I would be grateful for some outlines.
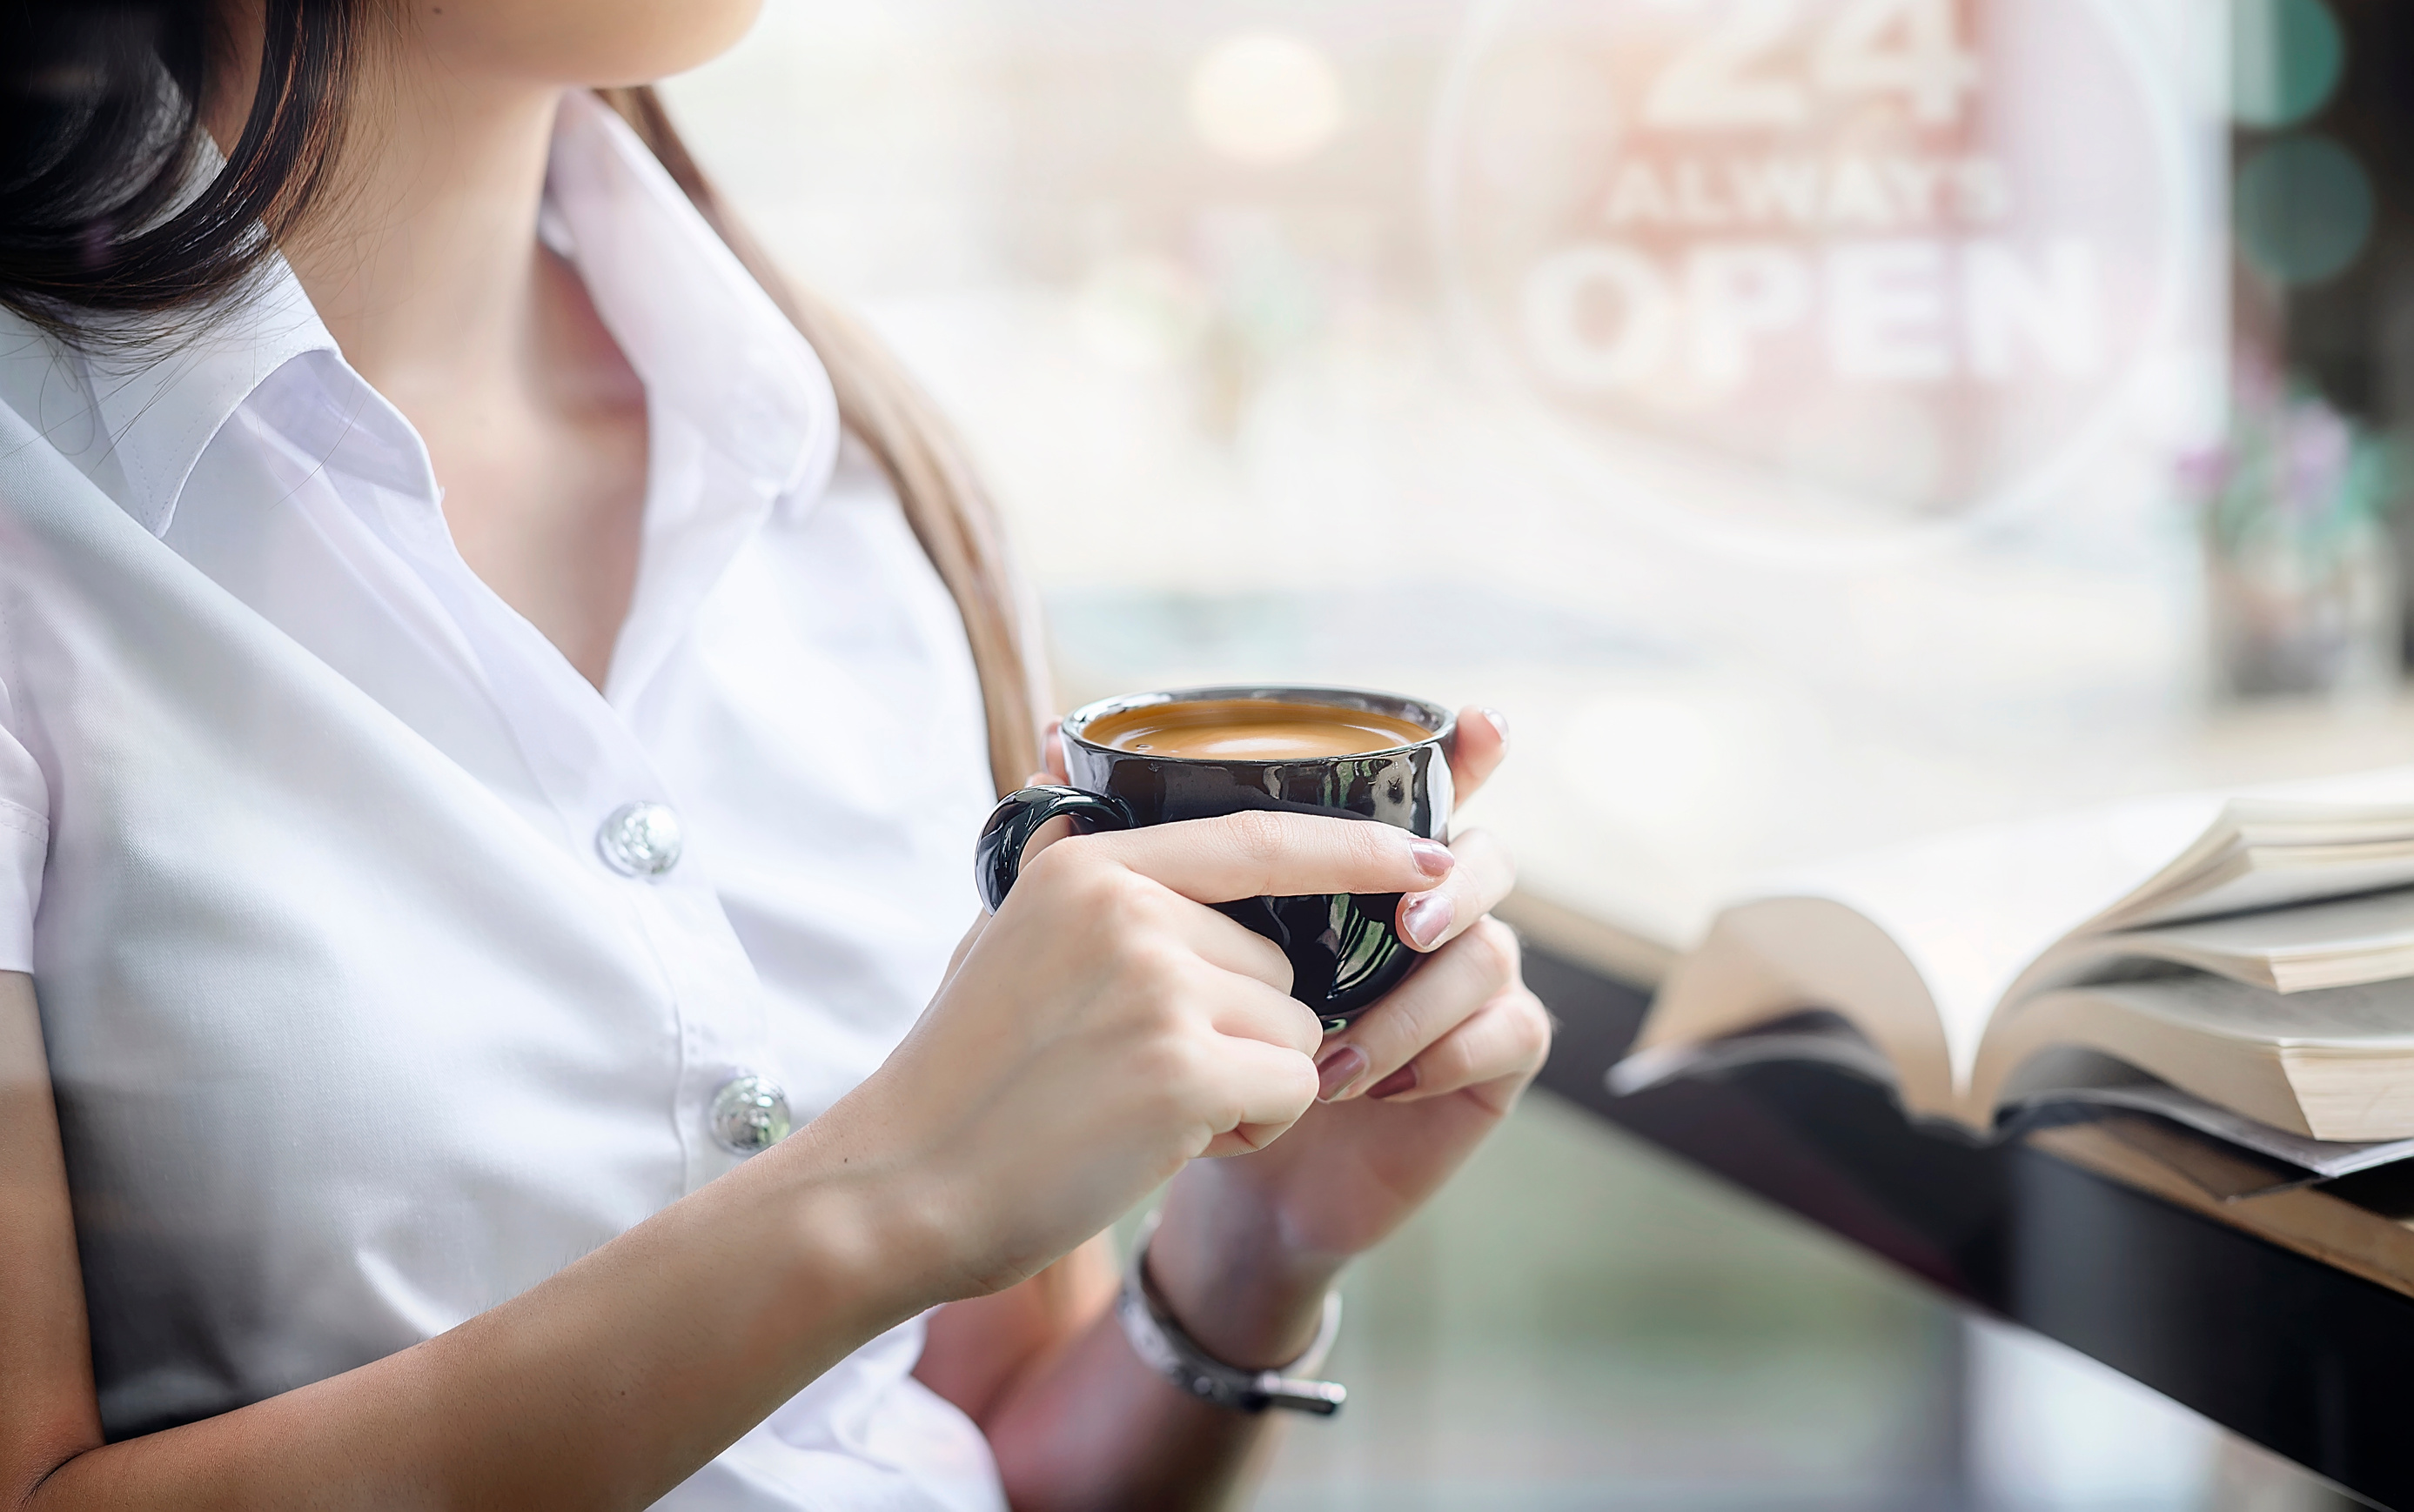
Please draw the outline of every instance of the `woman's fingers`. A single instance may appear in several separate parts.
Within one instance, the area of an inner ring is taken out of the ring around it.
[[[1462,803],[1473,794],[1506,758],[1508,743],[1508,722],[1497,709],[1471,705],[1460,710],[1456,717],[1457,733],[1450,761],[1455,798]]]
[[[1327,1102],[1347,1100],[1378,1086],[1452,1032],[1518,979],[1520,955],[1513,932],[1495,919],[1485,917],[1425,962],[1396,990],[1318,1050],[1320,1098]]]
[[[1244,1153],[1266,1147],[1294,1123],[1315,1101],[1317,1084],[1313,1065],[1303,1053],[1253,1039],[1229,1037],[1220,1042],[1201,1073],[1210,1084],[1198,1090],[1201,1105],[1212,1108],[1210,1136],[1202,1153],[1213,1156]]]
[[[1550,1016],[1531,992],[1519,984],[1508,987],[1400,1069],[1368,1087],[1365,1097],[1387,1102],[1410,1102],[1463,1090],[1496,1086],[1503,1090],[1501,1112],[1547,1058],[1552,1036]]]
[[[1062,721],[1051,721],[1043,745],[1047,754],[1048,767],[1025,778],[1022,785],[1026,788],[1051,785],[1065,785],[1067,781],[1062,772],[1062,747],[1054,736]],[[1023,847],[1022,855],[1025,862],[1075,831],[1070,818],[1059,818],[1040,826]]]
[[[1451,874],[1458,864],[1450,848],[1386,823],[1319,815],[1251,811],[1080,838],[1077,846],[1091,856],[1113,862],[1198,902],[1217,903],[1253,897],[1349,893],[1422,893]],[[1051,849],[1049,860],[1076,846],[1067,844]]]
[[[1203,960],[1225,971],[1259,982],[1281,995],[1304,1015],[1307,1009],[1288,997],[1295,976],[1290,961],[1280,946],[1221,912],[1205,907],[1181,909],[1184,942]]]
[[[1455,838],[1451,848],[1457,864],[1438,885],[1402,898],[1396,916],[1397,930],[1414,950],[1431,952],[1449,942],[1489,913],[1514,887],[1514,863],[1507,851],[1486,832],[1474,829]]]
[[[1212,1027],[1227,1037],[1252,1041],[1275,1046],[1306,1058],[1317,1054],[1323,1038],[1320,1023],[1307,1008],[1289,996],[1288,991],[1252,983],[1231,983],[1220,995],[1209,1017]]]

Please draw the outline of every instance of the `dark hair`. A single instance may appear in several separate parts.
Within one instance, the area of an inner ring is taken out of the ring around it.
[[[225,45],[208,0],[77,4],[75,0],[22,0],[0,7],[0,304],[71,340],[81,311],[159,311],[208,301],[238,289],[312,207],[329,177],[365,8],[362,0],[267,0],[260,87],[224,168],[193,191],[203,146],[199,114]]]
[[[194,191],[204,137],[199,115],[215,73],[231,63],[211,0],[0,0],[0,304],[70,343],[91,340],[90,314],[187,309],[236,292],[318,204],[328,185],[367,23],[380,0],[267,0],[259,84],[242,135],[220,171]],[[1032,637],[998,522],[961,441],[900,363],[854,321],[786,283],[714,193],[650,88],[603,91],[816,349],[830,372],[845,422],[891,477],[909,523],[958,604],[985,691],[991,774],[1001,792],[1019,786],[1037,763],[1042,683],[1028,651]]]

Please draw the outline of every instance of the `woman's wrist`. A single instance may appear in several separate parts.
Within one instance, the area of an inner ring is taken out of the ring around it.
[[[1313,1342],[1321,1320],[1323,1300],[1348,1256],[1305,1253],[1285,1235],[1276,1214],[1258,1194],[1224,1178],[1219,1162],[1194,1163],[1171,1184],[1149,1251],[1149,1273],[1155,1289],[1183,1328],[1200,1346],[1226,1364],[1251,1370],[1279,1368],[1297,1358]]]
[[[909,1316],[981,1289],[968,1278],[942,1202],[911,1172],[851,1148],[842,1132],[809,1124],[725,1179],[738,1185],[753,1177],[766,1183],[743,1198],[783,1213],[789,1260],[812,1292],[854,1297],[870,1336]]]

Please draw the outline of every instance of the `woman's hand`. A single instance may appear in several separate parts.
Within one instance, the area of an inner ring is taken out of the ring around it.
[[[1095,1194],[1080,1222],[1103,1222],[1145,1192],[1147,1172],[1178,1170],[1150,1256],[1154,1278],[1186,1328],[1207,1348],[1235,1365],[1271,1366],[1296,1358],[1312,1333],[1322,1297],[1343,1260],[1379,1240],[1431,1193],[1507,1111],[1542,1060],[1549,1023],[1517,980],[1513,939],[1487,917],[1512,881],[1500,849],[1474,835],[1460,838],[1452,863],[1406,889],[1402,921],[1412,943],[1433,955],[1400,989],[1328,1043],[1306,1008],[1288,997],[1289,967],[1273,946],[1236,924],[1210,935],[1249,963],[1259,1033],[1289,1054],[1289,1096],[1306,1114],[1277,1141],[1272,1120],[1240,1139],[1165,1140],[1159,1116],[1124,1108],[1125,1085],[1094,1080],[1079,1056],[1061,1061],[1068,1079],[1034,1084],[1065,1104],[1044,1106],[1042,1120],[1095,1114],[1095,1132],[1072,1140],[1073,1163],[1013,1177],[1012,1194],[1050,1204],[1056,1222]],[[1096,1271],[1059,1273],[1086,1301],[1051,1312],[1044,1301],[997,1313],[989,1301],[946,1310],[933,1324],[921,1375],[947,1383],[987,1432],[1014,1506],[1034,1509],[1127,1506],[1205,1508],[1230,1505],[1274,1415],[1239,1415],[1207,1404],[1160,1377],[1131,1350],[1111,1312],[1111,1260],[1090,1249]],[[998,917],[968,941],[941,1001],[979,971],[1038,869],[1068,852],[1087,866],[1116,857],[1121,842],[1218,833],[1214,821],[1091,838],[1026,853],[1025,872]],[[1289,850],[1311,833],[1265,827],[1256,834],[1298,867],[1288,880],[1229,876],[1210,894],[1194,887],[1173,896],[1193,898],[1378,889],[1300,880],[1319,865]],[[1472,793],[1502,758],[1506,733],[1494,716],[1473,708],[1462,713],[1452,768],[1459,793]],[[1311,1055],[1355,1073],[1332,1103],[1315,1106]],[[1390,826],[1332,820],[1361,843],[1398,845],[1408,838]],[[1153,984],[1130,981],[1123,1006],[1138,1012]],[[1103,1177],[1075,1175],[1074,1164],[1111,1158]],[[1241,1152],[1229,1159],[1187,1161],[1183,1150]],[[1080,949],[1095,952],[1126,935],[1111,930]],[[1071,972],[1076,964],[1051,956],[1046,971]],[[1186,904],[1191,913],[1230,925],[1222,915]]]
[[[1448,848],[1385,825],[1308,816],[1251,813],[1061,841],[1030,857],[1000,912],[975,930],[929,1012],[876,1075],[809,1128],[812,1138],[896,1197],[886,1210],[912,1238],[910,1260],[931,1263],[931,1300],[992,1291],[1026,1277],[1096,1231],[1194,1158],[1264,1149],[1315,1103],[1317,1020],[1288,994],[1290,968],[1278,947],[1205,905],[1259,896],[1340,892],[1428,894],[1459,867]]]
[[[1318,1048],[1321,1099],[1280,1142],[1239,1159],[1192,1164],[1174,1183],[1151,1255],[1152,1276],[1200,1344],[1238,1366],[1275,1366],[1296,1356],[1313,1332],[1318,1304],[1341,1263],[1380,1241],[1427,1199],[1507,1113],[1542,1064],[1551,1041],[1549,1016],[1521,981],[1515,936],[1488,914],[1513,882],[1513,867],[1498,843],[1479,830],[1454,839],[1458,866],[1438,885],[1402,900],[1400,933],[1430,956],[1398,989]],[[1505,726],[1486,710],[1462,710],[1453,776],[1462,796],[1480,787],[1506,753]]]

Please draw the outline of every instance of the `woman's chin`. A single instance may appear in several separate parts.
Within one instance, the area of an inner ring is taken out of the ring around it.
[[[736,45],[761,13],[762,0],[482,0],[414,7],[418,39],[428,52],[454,60],[469,71],[589,87],[612,87],[647,83],[702,65]]]

